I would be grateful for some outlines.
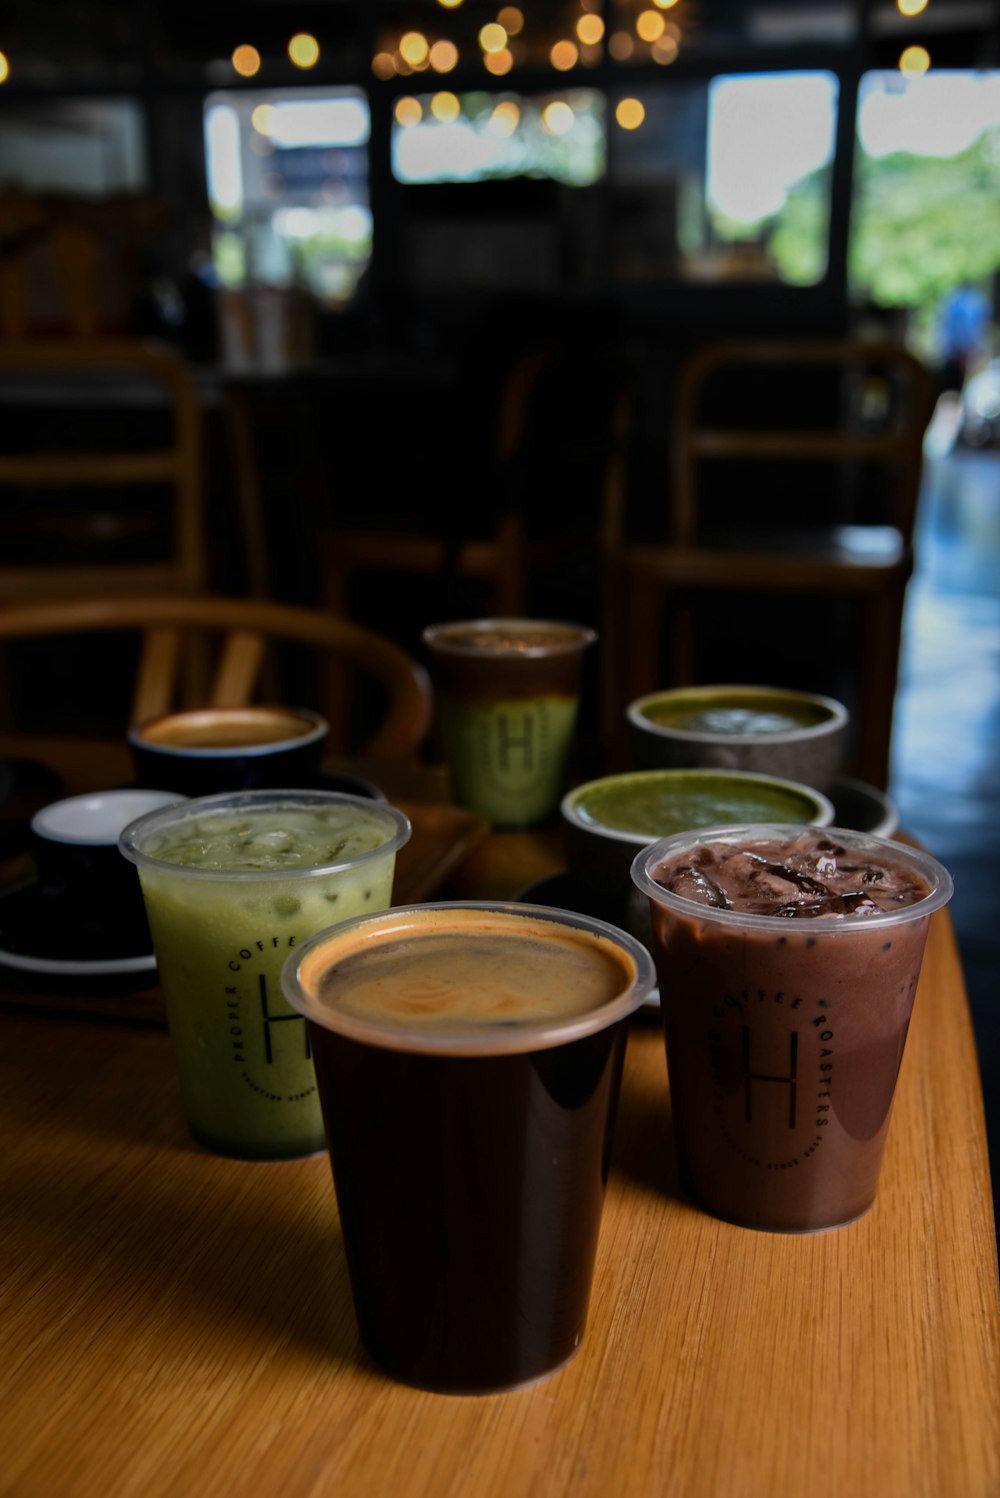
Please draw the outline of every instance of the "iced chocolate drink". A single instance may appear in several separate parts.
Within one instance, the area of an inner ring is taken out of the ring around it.
[[[753,825],[664,838],[636,858],[632,879],[649,896],[654,955],[659,975],[677,1152],[683,1185],[712,1214],[747,1226],[793,1231],[833,1227],[859,1217],[873,1202],[930,916],[951,896],[951,878],[936,860],[903,845],[840,829]]]

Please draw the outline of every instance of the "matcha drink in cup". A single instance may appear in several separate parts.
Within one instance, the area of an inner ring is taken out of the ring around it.
[[[545,620],[501,618],[439,624],[428,627],[422,637],[432,657],[445,754],[456,802],[481,814],[498,827],[529,827],[545,821],[558,807],[577,718],[583,652],[597,637],[592,629],[576,624]]]
[[[322,791],[260,790],[197,798],[142,816],[123,830],[118,847],[138,868],[180,1079],[187,1124],[196,1140],[220,1154],[259,1159],[290,1157],[322,1150],[325,1140],[307,1029],[282,996],[279,972],[290,951],[311,934],[344,918],[390,906],[396,853],[411,835],[408,819],[396,808],[361,797]]]

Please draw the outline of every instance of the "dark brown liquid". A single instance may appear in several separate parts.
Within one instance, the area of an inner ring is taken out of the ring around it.
[[[241,748],[298,739],[308,734],[316,727],[311,719],[278,709],[232,709],[201,710],[165,717],[152,722],[142,728],[142,738],[151,744],[167,747],[209,749]]]
[[[807,930],[791,919],[775,917],[773,931],[727,930],[723,924],[653,908],[652,917],[679,1163],[684,1184],[696,1200],[714,1215],[749,1226],[797,1232],[836,1225],[861,1215],[874,1200],[895,1089],[927,931],[928,916],[892,927],[866,927],[862,917],[848,931],[834,920],[825,934]]]
[[[566,1046],[527,1054],[457,1058],[396,1052],[359,1044],[313,1024],[310,1029],[362,1342],[380,1365],[403,1381],[447,1392],[502,1390],[537,1378],[572,1357],[582,1337],[594,1264],[626,1033],[623,1021]]]

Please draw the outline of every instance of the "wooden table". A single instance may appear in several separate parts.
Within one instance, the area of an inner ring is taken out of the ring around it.
[[[934,916],[877,1202],[866,1219],[830,1233],[797,1237],[747,1231],[710,1219],[680,1197],[672,1162],[666,1065],[655,1012],[633,1021],[587,1335],[578,1357],[561,1372],[527,1390],[491,1397],[441,1397],[391,1383],[359,1353],[330,1175],[323,1157],[263,1166],[215,1158],[190,1143],[181,1119],[169,1042],[162,1027],[5,1010],[0,1058],[4,1148],[0,1162],[0,1304],[3,1313],[0,1488],[3,1498],[188,1495],[488,1498],[682,1495],[686,1498],[893,1498],[995,1498],[1000,1491],[1000,1314],[983,1117],[971,1028],[949,916]],[[443,893],[507,894],[517,872],[559,867],[551,835],[491,836],[450,873]]]

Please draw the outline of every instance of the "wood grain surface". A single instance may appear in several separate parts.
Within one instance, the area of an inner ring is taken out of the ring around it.
[[[1000,1491],[997,1268],[980,1091],[961,974],[947,912],[932,927],[876,1206],[862,1221],[822,1235],[778,1237],[714,1221],[679,1197],[672,1161],[665,1054],[655,1014],[633,1021],[588,1328],[580,1354],[562,1371],[528,1389],[483,1398],[432,1395],[390,1382],[359,1352],[332,1186],[325,1158],[252,1165],[209,1156],[186,1137],[166,1033],[150,1027],[5,1013],[0,1051],[0,1315],[0,1492],[6,1498],[312,1495],[509,1498],[681,1495],[685,1498],[915,1498],[995,1498]]]

